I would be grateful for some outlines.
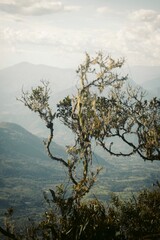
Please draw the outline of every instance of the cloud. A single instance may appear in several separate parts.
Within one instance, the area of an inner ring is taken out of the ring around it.
[[[8,42],[9,44],[16,45],[21,45],[25,44],[30,45],[38,45],[43,47],[45,46],[60,47],[67,50],[67,49],[71,49],[71,45],[73,50],[78,50],[78,45],[81,45],[80,42],[85,40],[84,34],[82,32],[68,29],[66,30],[62,28],[48,27],[47,26],[42,29],[41,27],[36,25],[37,26],[27,27],[27,26],[22,29],[15,29],[10,27],[4,28],[0,28],[0,40],[4,42]],[[82,38],[80,37],[83,36]]]
[[[160,25],[160,15],[158,12],[151,10],[140,9],[129,14],[128,21],[125,27],[118,31],[117,35],[117,39],[121,47],[121,49],[128,57],[132,58],[136,62],[137,60],[137,64],[160,64],[160,33],[159,29]]]
[[[142,41],[146,42],[150,41],[160,35],[159,26],[160,28],[160,14],[155,11],[151,10],[147,10],[141,9],[141,10],[133,12],[130,17],[131,21],[129,22],[127,26],[123,31],[127,32],[126,33],[126,38],[128,38],[130,40],[134,39],[140,42]]]
[[[108,7],[105,6],[97,8],[97,13],[102,14],[104,14],[110,11],[110,9]]]
[[[78,11],[82,8],[79,6],[70,5],[68,6],[64,6],[64,11],[68,11],[66,12],[70,11],[68,12],[73,11]]]
[[[67,54],[75,54],[79,55],[87,51],[91,53],[95,53],[97,51],[107,49],[110,43],[110,42],[106,40],[108,35],[107,36],[106,30],[94,29],[76,29],[78,30],[72,29],[58,28],[45,25],[33,25],[31,26],[23,25],[22,24],[23,28],[17,28],[9,27],[5,28],[0,26],[0,45],[8,51],[14,50],[14,53],[22,53],[28,51],[32,51],[32,55],[37,54],[36,52],[50,52],[59,53],[65,56]]]
[[[156,17],[157,19],[157,12],[153,10],[145,9],[142,9],[132,12],[130,16],[131,20],[146,22],[149,22],[155,20]]]
[[[37,49],[41,49],[42,51],[46,51],[46,49],[53,49],[50,51],[65,53],[69,54],[71,53],[78,54],[87,51],[93,53],[100,50],[104,51],[108,51],[109,53],[124,57],[126,57],[131,64],[160,64],[160,43],[159,20],[158,22],[159,17],[158,13],[154,15],[153,21],[147,19],[142,21],[131,19],[131,14],[135,15],[133,11],[128,17],[125,25],[121,28],[116,31],[116,30],[101,28],[97,28],[92,29],[88,28],[76,28],[78,29],[66,28],[68,29],[55,27],[41,22],[40,24],[33,24],[32,21],[25,24],[24,23],[19,27],[13,27],[13,26],[5,28],[2,25],[0,28],[0,41],[4,43],[8,43],[11,47],[18,51],[25,49],[33,49],[33,53]]]
[[[29,15],[38,16],[51,14],[62,11],[76,11],[80,9],[80,7],[78,6],[64,6],[61,1],[45,0],[37,1],[39,0],[27,0],[29,1],[21,0],[22,1],[16,0],[8,0],[6,1],[0,0],[0,10],[4,12],[6,12],[12,14]]]
[[[6,15],[7,19],[6,24],[0,24],[0,41],[1,49],[14,49],[14,52],[29,52],[33,55],[39,52],[50,54],[54,52],[69,56],[74,54],[74,56],[88,51],[90,54],[100,50],[107,51],[111,54],[113,54],[126,57],[131,64],[148,64],[156,65],[160,64],[160,15],[157,11],[141,9],[136,11],[131,12],[127,15],[123,16],[124,18],[122,22],[116,22],[121,18],[113,18],[114,28],[108,27],[104,25],[102,26],[97,24],[93,27],[89,27],[86,20],[86,26],[77,25],[77,27],[73,24],[69,29],[67,14],[66,16],[63,27],[56,27],[56,24],[51,24],[51,20],[46,17],[44,21],[33,21],[33,18],[19,18],[24,19],[24,22],[15,22],[11,19],[15,17],[11,15]],[[35,10],[39,7],[47,12],[48,12],[47,7],[51,2],[46,0],[45,2],[41,1],[39,2],[43,5],[39,5],[38,0],[21,0],[19,4],[14,1],[14,4],[20,8],[30,9],[30,14],[40,14],[40,10]],[[61,5],[60,3],[56,5],[57,1],[54,1],[55,5],[51,7],[54,8],[54,12],[59,11],[78,11],[80,7],[71,5],[67,6]],[[1,22],[3,23],[3,14],[0,18]],[[109,20],[112,25],[112,15]],[[100,14],[97,21],[101,21]],[[105,9],[101,9],[100,12],[105,12]],[[11,5],[11,0],[7,2]]]

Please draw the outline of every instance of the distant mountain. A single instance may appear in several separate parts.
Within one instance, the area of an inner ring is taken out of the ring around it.
[[[43,65],[37,65],[25,62],[20,63],[7,68],[0,70],[0,83],[6,92],[15,91],[20,91],[22,87],[27,88],[39,84],[41,80],[49,81],[51,83],[52,91],[56,93],[70,87],[74,85],[74,80],[76,75],[74,70],[72,69],[62,69],[60,68]]]
[[[156,97],[160,98],[160,76],[159,78],[155,78],[145,82],[145,83],[142,84],[143,89],[144,88],[148,91],[150,91],[153,96],[158,96]]]
[[[24,62],[7,68],[0,70],[0,121],[5,121],[14,122],[18,124],[22,125],[30,131],[37,133],[41,132],[42,126],[41,121],[33,114],[19,102],[15,99],[21,96],[21,91],[23,86],[24,91],[29,90],[33,87],[39,85],[41,80],[45,80],[50,82],[51,94],[51,104],[56,105],[56,101],[60,99],[58,96],[60,91],[62,92],[75,85],[76,74],[74,70],[70,69],[64,69],[42,65],[36,65]]]
[[[146,82],[156,78],[159,78],[160,76],[160,66],[131,66],[128,72],[129,76],[138,84],[143,84],[143,86]]]
[[[143,89],[147,90],[150,96],[152,97],[156,96],[159,97],[160,95],[160,66],[132,66],[130,69],[129,73],[129,77],[134,81],[140,86],[142,86]]]

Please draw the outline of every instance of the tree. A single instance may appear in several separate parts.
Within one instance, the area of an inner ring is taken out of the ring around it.
[[[78,234],[76,239],[85,239],[85,233],[83,238],[82,229],[86,229],[86,226],[90,226],[93,219],[87,221],[90,211],[94,217],[96,222],[100,213],[104,216],[105,212],[103,206],[99,203],[83,206],[81,200],[91,189],[101,169],[96,168],[92,165],[93,155],[93,145],[98,145],[110,154],[117,156],[130,156],[134,154],[138,154],[145,160],[160,160],[160,101],[156,98],[149,100],[145,100],[145,93],[138,88],[127,86],[127,76],[121,76],[119,69],[124,65],[124,59],[115,60],[109,56],[105,56],[100,52],[93,58],[86,53],[85,61],[78,67],[77,72],[79,79],[77,86],[77,93],[73,96],[67,96],[57,104],[57,108],[54,112],[49,104],[50,96],[49,82],[42,82],[42,85],[32,89],[31,92],[22,91],[22,95],[19,100],[32,111],[38,114],[40,118],[44,121],[49,131],[48,139],[44,142],[48,155],[52,160],[60,163],[67,169],[70,182],[70,190],[67,194],[63,185],[57,186],[57,190],[50,189],[52,200],[58,206],[60,215],[55,215],[53,212],[46,215],[47,220],[41,223],[41,229],[50,229],[54,239],[71,239],[68,237],[73,235],[74,231]],[[55,121],[57,118],[74,133],[75,144],[65,147],[68,154],[67,159],[55,156],[51,149],[51,144],[54,138],[54,131]],[[79,218],[83,228],[76,226],[72,226],[75,221],[77,214],[82,214],[85,226]],[[117,140],[124,144],[124,148],[117,149],[116,144]],[[5,235],[8,237],[11,232],[4,231]],[[91,228],[86,235],[91,237]],[[50,239],[49,236],[47,237],[43,239]],[[49,232],[42,234],[51,234]],[[109,219],[106,224],[110,223]],[[108,231],[112,230],[108,227]]]
[[[72,97],[68,96],[58,103],[56,111],[54,113],[49,105],[50,91],[49,82],[42,82],[42,86],[32,89],[31,93],[23,91],[20,100],[32,111],[38,113],[40,117],[45,123],[49,131],[49,135],[48,140],[44,142],[49,156],[51,159],[59,162],[65,166],[68,172],[68,176],[72,183],[72,192],[67,201],[71,204],[78,203],[85,194],[89,192],[95,181],[100,169],[91,170],[93,153],[92,147],[93,143],[96,143],[109,153],[116,156],[129,156],[137,153],[145,160],[160,160],[160,101],[156,98],[149,100],[144,99],[145,93],[139,88],[134,88],[126,85],[127,76],[122,76],[118,73],[118,69],[122,67],[124,63],[124,59],[115,60],[109,56],[104,56],[100,51],[96,56],[92,58],[86,53],[86,57],[84,63],[79,66],[77,70],[77,74],[79,78],[79,82],[77,86],[77,94]],[[54,137],[54,120],[57,118],[73,132],[75,136],[75,142],[73,146],[67,146],[66,148],[69,158],[65,159],[54,156],[50,149],[51,143]],[[128,150],[124,149],[115,149],[114,138],[128,146]],[[56,195],[54,190],[50,190],[55,201],[59,199]]]

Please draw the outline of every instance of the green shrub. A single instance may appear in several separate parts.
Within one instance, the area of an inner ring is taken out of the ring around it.
[[[119,234],[125,236],[127,240],[128,239],[160,239],[160,188],[158,185],[157,187],[151,190],[145,190],[139,193],[140,194],[136,197],[133,196],[129,201],[123,201],[118,198],[119,197],[114,196],[112,199],[112,204],[113,204],[109,211],[110,216],[115,219],[114,220],[116,225],[119,230]]]
[[[53,203],[53,208],[50,208],[44,215],[42,220],[38,223],[30,222],[27,227],[24,227],[23,230],[14,225],[11,219],[12,212],[7,212],[6,229],[6,239],[28,240],[34,239],[37,240],[41,239],[48,240],[53,240],[51,239],[60,240],[112,240],[156,240],[160,239],[160,187],[158,186],[150,190],[145,190],[140,192],[137,197],[133,196],[130,200],[126,201],[120,199],[116,196],[113,196],[111,201],[108,207],[105,207],[105,204],[95,199],[90,201],[82,202],[79,204],[73,204],[70,209],[66,214],[62,213],[61,208],[64,207],[56,203]],[[5,239],[4,237],[0,239]]]

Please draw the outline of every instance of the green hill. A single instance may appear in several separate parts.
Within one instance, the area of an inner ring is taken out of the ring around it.
[[[0,123],[0,188],[1,192],[0,199],[0,205],[1,213],[3,213],[5,209],[12,205],[17,210],[17,214],[23,214],[25,210],[25,212],[29,212],[36,208],[36,212],[40,206],[42,207],[43,200],[43,196],[42,191],[64,180],[64,174],[60,165],[55,162],[51,161],[45,152],[42,139],[39,138],[30,133],[23,128],[16,124],[2,122],[4,123]],[[53,146],[55,150],[55,155],[61,154],[61,156],[65,157],[65,152],[63,148],[54,143]]]
[[[0,198],[0,212],[2,215],[6,208],[13,206],[16,210],[17,215],[29,214],[36,212],[41,212],[42,205],[44,204],[43,194],[41,193],[45,190],[46,191],[51,188],[60,183],[66,183],[66,173],[64,167],[60,164],[51,160],[47,155],[42,139],[32,134],[25,129],[15,123],[3,122],[0,125],[0,189],[1,193]],[[64,148],[60,146],[55,143],[52,144],[53,151],[55,156],[66,158],[67,157]],[[104,159],[95,154],[94,157],[94,162],[99,165],[108,166],[109,168],[113,168],[111,164],[105,162]]]
[[[44,159],[48,158],[46,156],[45,149],[43,144],[43,140],[36,136],[32,134],[23,128],[16,124],[7,122],[4,122],[0,123],[0,154],[5,154],[5,156],[10,156],[14,157],[18,154],[19,155],[26,155],[32,157],[43,159]],[[55,155],[61,153],[63,157],[64,155],[64,149],[56,144],[54,142],[53,146],[55,150]]]

